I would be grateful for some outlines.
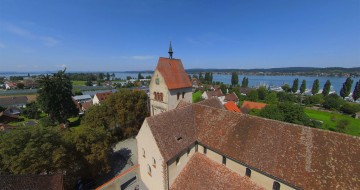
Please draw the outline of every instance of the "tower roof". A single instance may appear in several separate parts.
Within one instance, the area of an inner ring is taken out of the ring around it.
[[[173,59],[172,55],[173,53],[171,41],[170,40],[169,52],[168,50],[169,55],[169,59]]]

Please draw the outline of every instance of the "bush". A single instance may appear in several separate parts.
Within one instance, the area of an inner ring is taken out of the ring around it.
[[[335,131],[343,133],[347,130],[347,126],[348,126],[350,122],[349,121],[345,119],[342,119],[337,122]]]
[[[324,99],[323,107],[327,109],[338,110],[339,110],[341,106],[345,104],[346,102],[336,94],[331,94],[327,96]]]
[[[355,114],[360,111],[360,105],[350,103],[346,103],[339,109],[344,113],[352,115]]]

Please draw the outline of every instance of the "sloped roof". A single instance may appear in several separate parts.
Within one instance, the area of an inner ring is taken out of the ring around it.
[[[146,119],[153,134],[165,162],[173,158],[180,152],[196,141],[200,142],[206,146],[227,156],[250,166],[295,186],[305,189],[335,189],[341,187],[348,189],[360,189],[360,145],[360,138],[347,135],[268,119],[237,113],[198,104],[194,104],[186,107],[169,111]],[[182,141],[177,141],[177,137],[181,137]]]
[[[83,109],[86,111],[87,110],[93,105],[92,101],[89,101],[85,102],[81,104]]]
[[[112,91],[107,91],[109,92],[97,93],[96,92],[95,97],[96,95],[99,100],[101,102],[107,99],[108,96],[112,94]]]
[[[156,68],[161,74],[163,76],[168,89],[175,89],[192,87],[192,83],[187,73],[185,72],[184,68],[180,59],[172,59],[160,57]]]
[[[227,190],[253,190],[264,189],[253,182],[247,177],[242,177],[225,166],[217,163],[206,157],[206,156],[199,153],[195,153],[190,159],[184,168],[180,173],[170,188],[170,190],[200,189],[214,190],[223,189],[225,186]]]
[[[206,93],[208,97],[208,98],[213,97],[219,97],[224,96],[224,95],[221,90],[222,89],[217,89],[213,91],[207,91]]]
[[[227,101],[232,101],[236,102],[240,100],[238,99],[237,95],[235,93],[231,93],[226,95],[225,96],[224,100]]]
[[[0,175],[0,185],[1,189],[6,190],[24,189],[29,190],[62,190],[64,189],[63,182],[63,176],[60,174],[55,174],[51,175]]]
[[[13,96],[15,97],[0,98],[0,106],[5,106],[19,104],[27,104],[28,100],[29,99],[25,96]]]
[[[226,103],[225,102],[224,106],[226,109],[230,111],[242,113],[240,109],[239,109],[235,103],[236,102],[230,101]]]
[[[211,97],[211,98],[204,100],[201,101],[195,104],[197,104],[207,106],[220,109],[225,109],[221,102],[218,98],[214,97]]]
[[[258,109],[260,110],[266,107],[267,105],[268,104],[258,102],[244,101],[241,107],[241,110],[246,113],[250,111],[252,109]]]
[[[90,95],[86,94],[85,95],[81,95],[73,96],[73,99],[77,101],[87,99],[92,99]]]
[[[176,108],[180,108],[185,107],[190,105],[192,104],[185,101],[181,100],[180,100],[177,106],[176,107]]]

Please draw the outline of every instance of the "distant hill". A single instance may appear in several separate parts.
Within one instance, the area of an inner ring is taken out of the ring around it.
[[[254,69],[200,69],[202,68],[187,69],[186,71],[190,73],[205,72],[235,72],[233,71],[242,72],[282,72],[287,73],[306,72],[360,72],[360,67],[347,68],[337,67],[317,68],[319,67],[285,67],[283,68],[270,68],[264,69],[266,68]]]

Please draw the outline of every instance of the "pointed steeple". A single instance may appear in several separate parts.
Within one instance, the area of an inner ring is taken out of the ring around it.
[[[173,59],[172,54],[173,54],[171,41],[170,40],[170,45],[168,53],[169,53],[169,59]]]

